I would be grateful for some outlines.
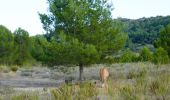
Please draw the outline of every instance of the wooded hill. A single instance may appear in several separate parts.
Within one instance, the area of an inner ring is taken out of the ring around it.
[[[126,26],[125,31],[128,33],[129,39],[127,42],[127,47],[129,47],[133,50],[137,47],[145,45],[149,45],[151,49],[153,49],[153,45],[156,39],[158,39],[160,35],[160,31],[164,29],[170,22],[170,16],[158,16],[156,17],[145,18],[135,19],[136,20],[132,19],[120,18],[118,19],[120,20],[124,23],[125,23]]]
[[[140,43],[153,44],[155,39],[157,39],[159,36],[160,30],[166,26],[170,23],[170,16],[164,16],[166,17],[160,16],[156,16],[158,17],[142,18],[136,20],[126,19],[121,20],[126,23],[128,26],[126,31],[129,33],[129,37],[132,41],[134,43]]]

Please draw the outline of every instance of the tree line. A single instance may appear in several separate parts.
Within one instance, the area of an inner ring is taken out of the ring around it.
[[[16,29],[13,33],[3,25],[0,26],[0,64],[11,65],[20,65],[20,66],[32,64],[32,65],[38,62],[49,66],[60,65],[75,65],[79,66],[80,72],[80,80],[82,80],[83,67],[90,64],[103,63],[123,62],[144,61],[152,61],[157,62],[162,60],[164,61],[159,63],[165,63],[169,62],[170,50],[170,34],[170,27],[168,26],[163,29],[160,33],[160,35],[154,43],[154,44],[158,49],[153,53],[150,52],[149,49],[145,48],[140,52],[140,56],[136,56],[133,51],[128,50],[124,50],[129,38],[134,42],[140,41],[140,38],[135,40],[132,39],[132,33],[128,32],[126,25],[122,20],[113,20],[112,17],[111,12],[113,9],[111,5],[105,0],[68,0],[48,0],[49,8],[49,12],[46,14],[39,14],[44,30],[46,30],[46,34],[44,35],[29,36],[29,33],[25,30],[21,28]],[[123,49],[125,52],[121,52],[120,56],[112,56]],[[128,26],[131,30],[133,25]],[[143,23],[147,22],[144,19],[142,22]],[[145,31],[144,27],[141,31]],[[140,34],[147,35],[141,32]],[[138,34],[136,31],[134,34]],[[158,26],[153,26],[154,28]],[[143,36],[146,38],[151,38]]]
[[[145,44],[154,44],[155,40],[160,37],[160,31],[167,26],[170,22],[170,16],[155,16],[157,17],[144,18],[146,17],[137,19],[136,20],[132,19],[119,18],[119,20],[120,20],[126,24],[127,28],[126,27],[125,31],[128,32],[129,38],[132,42],[132,43]]]

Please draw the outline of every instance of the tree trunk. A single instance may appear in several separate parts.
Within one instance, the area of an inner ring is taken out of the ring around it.
[[[82,81],[83,79],[83,64],[79,64],[79,80]]]

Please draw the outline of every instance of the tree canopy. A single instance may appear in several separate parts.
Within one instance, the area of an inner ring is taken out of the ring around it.
[[[57,51],[59,52],[67,49],[70,50],[61,54],[67,54],[67,58],[69,58],[69,54],[65,53],[70,52],[72,48],[68,49],[69,45],[74,45],[72,46],[78,45],[77,49],[76,47],[75,47],[79,53],[77,52],[76,54],[76,50],[72,50],[75,53],[74,56],[78,55],[82,55],[77,58],[75,56],[77,63],[84,63],[85,60],[83,60],[79,61],[80,57],[82,60],[83,54],[87,56],[88,55],[90,56],[90,49],[92,54],[92,52],[98,55],[99,58],[103,57],[107,55],[115,52],[121,49],[121,48],[124,44],[125,38],[124,34],[125,35],[127,35],[122,32],[120,27],[116,27],[117,23],[113,21],[111,14],[112,8],[107,4],[107,0],[97,0],[93,1],[89,0],[81,0],[83,1],[77,0],[48,0],[50,13],[48,14],[40,14],[40,17],[45,29],[46,29],[47,33],[54,37],[50,40],[56,41],[56,46],[60,46],[58,44],[60,44],[61,48],[67,46],[67,47],[62,50]],[[88,54],[86,54],[85,52],[86,50]],[[73,57],[72,53],[70,57]],[[78,49],[82,49],[83,50],[78,50]],[[72,60],[76,60],[74,59],[69,59]],[[50,29],[50,33],[48,33],[49,31]],[[79,52],[82,51],[81,53]]]
[[[0,63],[3,64],[7,64],[7,65],[11,63],[12,55],[11,57],[12,54],[14,44],[13,46],[13,44],[14,38],[12,32],[4,26],[2,25],[0,25]]]
[[[168,24],[164,29],[163,27],[161,31],[160,32],[160,38],[157,39],[157,41],[155,41],[155,47],[159,48],[157,47],[163,47],[165,51],[166,50],[168,52],[169,58],[170,56],[170,24]]]
[[[153,44],[156,39],[159,38],[160,34],[159,34],[161,29],[167,26],[170,22],[170,16],[156,16],[158,17],[143,18],[135,19],[131,19],[119,18],[119,20],[120,20],[126,24],[127,26],[125,31],[128,32],[129,37],[130,39],[133,43],[144,44]]]
[[[13,56],[14,60],[15,58],[14,63],[18,65],[24,65],[22,64],[26,63],[32,58],[30,52],[30,44],[31,46],[30,42],[29,33],[23,29],[19,28],[14,32],[14,40],[15,50],[12,52],[14,52]]]
[[[96,1],[90,0],[48,0],[49,6],[49,13],[47,14],[40,14],[40,18],[44,26],[44,28],[47,32],[48,40],[50,37],[51,44],[49,47],[50,52],[49,53],[50,57],[48,60],[54,64],[79,64],[80,67],[86,64],[98,63],[108,55],[110,55],[116,52],[122,48],[123,47],[126,40],[127,36],[122,30],[121,24],[117,21],[113,20],[111,15],[112,7],[107,1],[108,0],[94,0]]]

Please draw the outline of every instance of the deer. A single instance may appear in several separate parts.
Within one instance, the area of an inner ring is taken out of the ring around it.
[[[103,67],[104,68],[101,68],[99,73],[100,75],[100,79],[102,83],[102,87],[106,87],[105,86],[107,87],[107,83],[106,83],[109,76],[109,70],[108,72],[107,68]]]

